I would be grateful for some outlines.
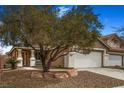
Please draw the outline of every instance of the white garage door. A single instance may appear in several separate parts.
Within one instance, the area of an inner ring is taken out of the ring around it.
[[[102,52],[91,52],[90,54],[86,55],[77,53],[75,54],[74,63],[74,67],[77,68],[82,68],[95,67],[101,67],[102,59]]]
[[[109,55],[109,60],[107,64],[109,66],[114,66],[118,65],[121,66],[122,62],[122,56],[116,55]]]

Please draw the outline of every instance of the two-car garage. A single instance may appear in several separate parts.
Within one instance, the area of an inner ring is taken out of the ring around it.
[[[68,56],[68,58],[65,63],[65,67],[69,67],[80,68],[86,68],[95,67],[110,66],[117,66],[115,65],[119,66],[122,66],[122,62],[124,61],[122,55],[114,55],[108,54],[107,58],[104,53],[102,52],[104,51],[93,51],[89,54],[85,55],[86,54],[74,53],[70,53]]]
[[[70,57],[68,59],[68,63],[69,61],[68,65],[65,66],[77,68],[82,68],[97,67],[101,67],[102,66],[103,58],[103,52],[101,51],[93,51],[89,54],[85,55],[86,54],[75,53],[71,53],[67,56]]]
[[[102,59],[102,52],[91,52],[91,53],[86,55],[77,53],[75,54],[74,67],[77,68],[81,68],[94,67],[101,67]]]
[[[91,53],[86,55],[84,54],[74,53],[76,52],[69,53],[69,55],[65,58],[66,60],[64,62],[65,67],[83,68],[97,67],[108,66],[124,66],[124,46],[121,39],[115,34],[111,34],[113,35],[102,36],[104,37],[98,38],[98,40],[95,44],[93,49]]]

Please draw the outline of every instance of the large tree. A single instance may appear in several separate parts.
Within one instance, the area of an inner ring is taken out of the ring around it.
[[[96,38],[100,35],[99,31],[102,27],[102,26],[98,19],[98,16],[93,13],[91,7],[89,6],[73,6],[73,8],[64,13],[61,17],[57,15],[60,13],[58,12],[60,12],[58,7],[52,6],[4,6],[4,9],[2,13],[2,23],[3,23],[1,27],[0,34],[1,41],[3,45],[8,45],[21,46],[23,45],[32,47],[32,49],[37,50],[36,45],[39,49],[40,54],[39,54],[42,64],[43,70],[44,72],[48,72],[50,67],[52,63],[53,62],[59,58],[66,55],[70,52],[74,52],[87,53],[91,50],[94,45],[94,42],[98,39]]]

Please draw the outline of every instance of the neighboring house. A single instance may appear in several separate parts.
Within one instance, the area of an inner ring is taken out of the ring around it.
[[[59,67],[67,67],[82,68],[95,67],[112,66],[116,66],[116,65],[120,66],[124,66],[124,49],[123,40],[122,40],[115,34],[111,34],[109,35],[100,37],[95,44],[94,49],[90,54],[84,55],[86,54],[81,54],[73,52],[70,52],[67,56],[63,57],[62,57],[55,62],[53,62],[52,66]],[[15,59],[21,61],[18,64],[19,67],[26,66],[36,66],[41,65],[38,54],[40,52],[32,50],[32,48],[28,47],[13,47],[8,54],[10,56]]]

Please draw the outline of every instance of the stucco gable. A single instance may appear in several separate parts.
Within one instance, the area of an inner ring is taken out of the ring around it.
[[[112,48],[124,48],[123,45],[123,40],[116,34],[111,34],[109,35],[103,36],[100,38],[104,43]]]
[[[96,40],[94,48],[98,48],[107,49],[107,47],[101,42],[100,41],[98,38],[97,41]]]

